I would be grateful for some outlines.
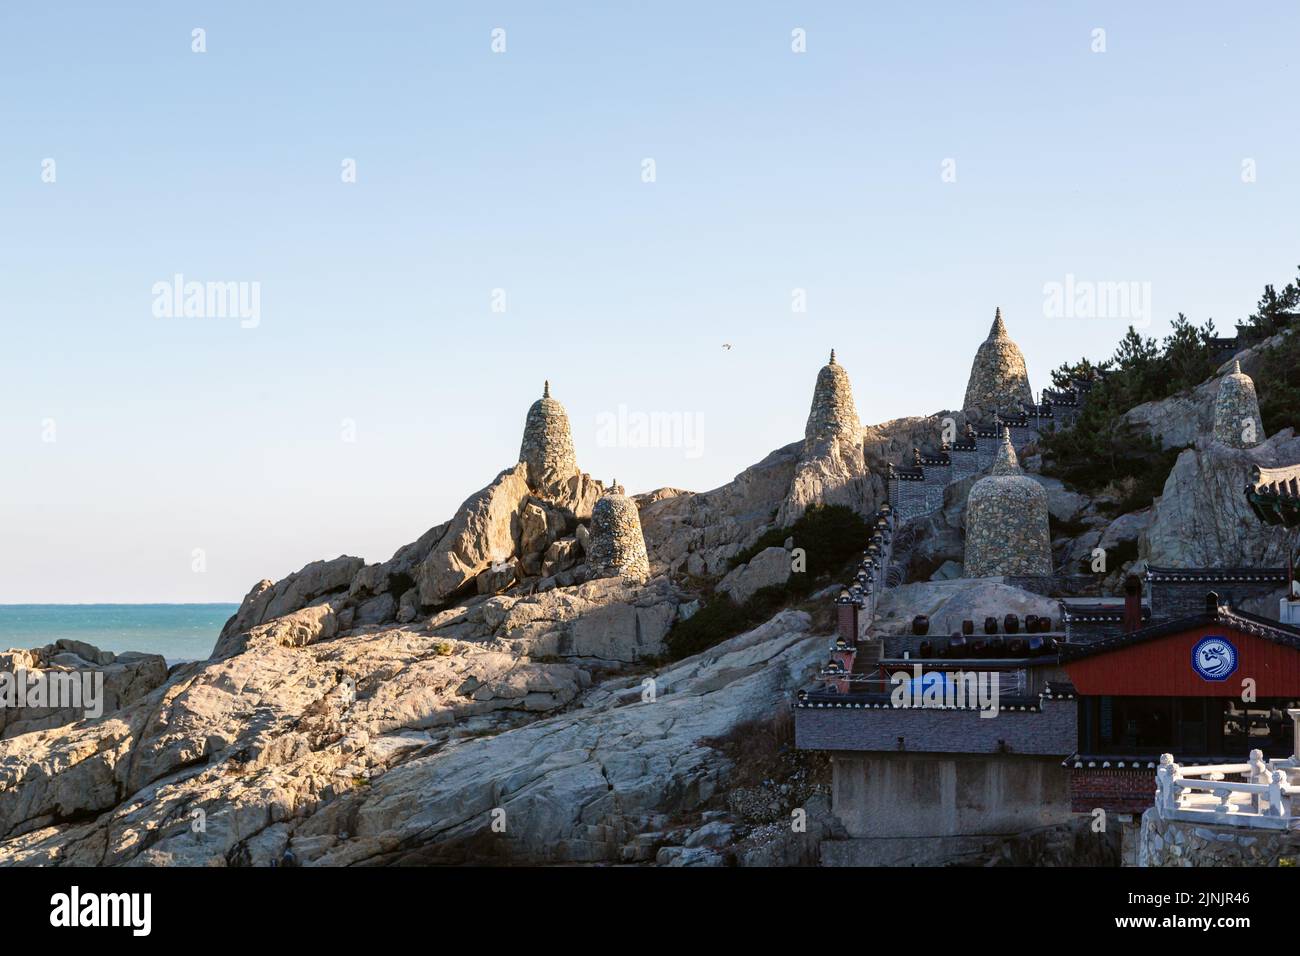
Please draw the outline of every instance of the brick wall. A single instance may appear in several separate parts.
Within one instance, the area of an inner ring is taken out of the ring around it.
[[[1071,810],[1077,813],[1088,813],[1099,807],[1109,812],[1139,814],[1153,805],[1155,790],[1155,769],[1077,768],[1071,770],[1070,785]]]
[[[909,519],[926,513],[926,482],[917,480],[903,480],[895,479],[890,482],[890,503],[900,523]]]

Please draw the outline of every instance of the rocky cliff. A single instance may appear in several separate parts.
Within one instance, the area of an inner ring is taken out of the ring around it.
[[[0,740],[0,863],[286,865],[496,861],[500,862],[815,863],[818,840],[836,830],[827,810],[827,767],[781,743],[783,706],[825,661],[829,632],[800,610],[780,610],[759,626],[677,663],[664,663],[667,634],[713,590],[743,599],[790,576],[786,547],[769,547],[732,569],[733,558],[816,503],[837,501],[867,513],[883,499],[882,466],[935,443],[949,413],[861,427],[844,371],[832,358],[819,376],[805,438],[775,451],[719,489],[700,493],[665,488],[628,499],[578,470],[563,410],[547,389],[529,413],[520,460],[466,500],[455,514],[378,564],[343,555],[255,585],[223,629],[209,659],[166,670],[160,659],[63,645],[11,655],[0,667],[98,667],[116,673],[103,717],[54,712],[9,715]],[[1035,448],[1024,448],[1025,479],[1041,486],[1050,518],[1052,564],[1069,569],[1101,547],[1123,554],[1125,571],[1142,555],[1157,564],[1281,561],[1284,546],[1244,517],[1242,469],[1300,457],[1300,441],[1288,430],[1247,449],[1206,438],[1217,393],[1213,379],[1195,393],[1131,415],[1169,443],[1191,436],[1155,505],[1126,515],[1038,473]],[[1051,614],[1051,602],[993,581],[961,579],[966,505],[974,476],[948,487],[942,509],[913,523],[897,553],[913,583],[889,591],[879,610],[882,625],[902,629],[915,613],[927,614],[942,628],[1009,608]],[[593,539],[615,525],[629,536],[637,518],[645,549],[612,563]],[[808,811],[809,829],[796,835],[787,824],[794,807]],[[601,499],[618,519],[592,521]],[[755,739],[773,742],[760,759],[752,752]],[[1111,567],[1102,586],[1115,587],[1121,568]]]

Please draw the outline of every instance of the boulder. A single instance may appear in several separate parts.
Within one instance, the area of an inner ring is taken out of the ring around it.
[[[364,560],[355,557],[341,556],[333,560],[312,562],[278,582],[264,580],[255,585],[246,596],[235,614],[225,624],[214,647],[213,656],[220,656],[241,642],[241,636],[258,625],[299,610],[325,596],[348,590],[364,566]]]
[[[1041,485],[1047,493],[1048,509],[1053,521],[1070,524],[1077,522],[1091,503],[1087,496],[1070,490],[1058,479],[1031,473],[1030,477]]]
[[[397,611],[397,601],[391,593],[385,593],[369,600],[356,609],[354,623],[358,625],[374,625],[395,619]]]
[[[792,573],[790,552],[783,547],[776,546],[763,549],[748,562],[732,570],[717,585],[717,591],[729,594],[737,604],[744,604],[759,590],[765,587],[784,585]]]
[[[583,550],[577,537],[562,538],[552,543],[545,552],[541,570],[542,576],[551,576],[573,567],[580,561]]]
[[[12,649],[0,653],[0,671],[26,681],[30,690],[38,680],[59,699],[46,698],[44,706],[0,706],[0,737],[6,738],[110,715],[154,690],[166,680],[168,668],[162,655],[127,652],[118,654],[99,649],[85,642],[61,639],[52,644],[33,649]]]
[[[525,465],[521,464],[503,472],[487,487],[463,503],[442,537],[417,569],[416,580],[422,605],[441,604],[492,565],[510,561],[517,552],[520,529],[520,514],[523,503],[529,495]]]
[[[876,629],[882,633],[904,633],[916,615],[927,615],[930,623],[930,634],[943,635],[960,631],[963,619],[981,622],[990,615],[1001,621],[1008,612],[1023,619],[1026,615],[1049,616],[1058,621],[1060,613],[1058,600],[1004,584],[997,578],[964,578],[957,580],[920,582],[886,590],[880,595],[875,621]]]
[[[1120,516],[1109,524],[1099,539],[1098,546],[1109,552],[1128,547],[1136,549],[1142,535],[1150,525],[1153,516],[1151,507]]]
[[[602,578],[571,588],[556,588],[521,597],[500,594],[483,604],[481,615],[485,636],[494,645],[521,655],[598,660],[608,665],[634,662],[664,653],[663,640],[676,617],[681,595],[663,578],[642,587],[617,578]],[[474,626],[469,622],[455,626],[466,628]]]

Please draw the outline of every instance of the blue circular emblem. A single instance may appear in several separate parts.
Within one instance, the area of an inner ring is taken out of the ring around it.
[[[1210,636],[1202,639],[1194,647],[1192,653],[1192,667],[1206,681],[1223,681],[1233,673],[1237,666],[1237,653],[1234,647],[1226,638],[1218,636]]]

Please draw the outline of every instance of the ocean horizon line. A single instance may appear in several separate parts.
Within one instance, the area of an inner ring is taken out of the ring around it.
[[[240,601],[205,601],[185,602],[163,601],[124,602],[114,601],[88,601],[84,602],[0,602],[0,608],[27,607],[212,607],[239,606]]]

